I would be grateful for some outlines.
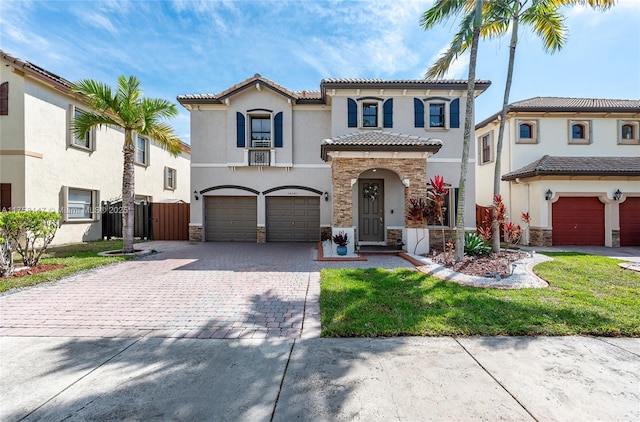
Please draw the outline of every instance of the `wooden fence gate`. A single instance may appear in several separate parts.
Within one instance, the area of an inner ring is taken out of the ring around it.
[[[101,218],[102,226],[102,237],[109,239],[113,237],[122,238],[122,201],[116,202],[106,202],[102,201],[102,208]],[[152,239],[151,224],[152,208],[152,204],[147,202],[136,202],[134,206],[134,237],[150,240]]]
[[[152,222],[153,240],[189,240],[190,203],[153,203],[153,213]]]

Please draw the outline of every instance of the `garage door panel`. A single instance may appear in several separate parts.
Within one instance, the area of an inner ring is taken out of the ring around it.
[[[640,197],[627,197],[624,202],[619,204],[620,237],[620,246],[640,246]]]
[[[205,201],[205,227],[206,225],[205,237],[207,241],[238,241],[257,242],[257,202],[255,197],[229,197],[219,196],[217,197],[206,197]]]
[[[315,197],[269,197],[266,199],[267,215],[267,241],[274,242],[306,242],[319,240],[320,223],[319,198]]]
[[[604,245],[604,204],[600,202],[598,198],[594,197],[561,197],[552,206],[552,241],[553,245]]]

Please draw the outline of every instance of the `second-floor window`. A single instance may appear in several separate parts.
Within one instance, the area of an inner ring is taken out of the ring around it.
[[[589,144],[591,136],[590,131],[590,121],[586,120],[569,120],[570,133],[569,142],[571,144]]]
[[[445,128],[445,103],[431,103],[429,106],[429,127],[434,128]]]
[[[378,127],[378,103],[364,103],[362,107],[362,127]]]
[[[78,137],[74,135],[73,143],[75,146],[79,146],[87,149],[91,148],[91,131],[86,131],[82,137]],[[74,111],[74,119],[78,119],[84,115],[84,113],[76,108]]]
[[[630,121],[618,121],[618,126],[619,130],[618,141],[619,144],[640,144],[640,121]]]
[[[135,158],[135,163],[143,165],[148,165],[148,140],[138,135],[136,143]]]
[[[175,190],[176,188],[176,170],[172,168],[168,167],[165,167],[165,181],[164,185],[165,189],[171,190]]]
[[[516,143],[538,143],[538,126],[537,120],[517,120],[517,138]]]
[[[488,163],[492,161],[491,135],[492,134],[486,134],[480,138],[480,163],[483,164]]]
[[[250,120],[251,124],[251,147],[258,148],[267,148],[271,147],[271,118],[268,116],[251,116]]]

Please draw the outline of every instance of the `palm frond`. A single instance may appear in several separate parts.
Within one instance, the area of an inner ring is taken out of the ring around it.
[[[111,87],[101,82],[89,79],[83,79],[71,85],[71,92],[74,93],[81,94],[90,107],[103,112],[108,111],[113,111],[114,103],[114,96],[113,98]]]
[[[567,26],[564,24],[565,18],[559,11],[557,7],[552,6],[542,3],[537,3],[524,11],[521,17],[521,22],[530,26],[537,35],[541,37],[545,51],[553,53],[561,49],[566,41],[567,37]]]
[[[462,54],[470,47],[472,32],[472,28],[465,26],[460,32],[455,35],[449,47],[438,59],[434,64],[430,66],[425,76],[427,78],[442,78],[446,74],[454,60],[458,58]],[[468,14],[466,17],[472,19]]]
[[[85,112],[83,111],[75,116],[71,124],[71,130],[76,138],[83,138],[86,132],[95,127],[102,127],[107,125],[120,126],[119,122],[105,114],[93,112]]]
[[[182,150],[182,143],[178,136],[173,133],[173,129],[166,123],[156,123],[156,124],[147,126],[146,130],[143,134],[151,137],[164,149],[176,157]]]
[[[432,7],[427,10],[420,18],[420,25],[424,30],[429,29],[438,24],[445,22],[449,19],[455,17],[460,11],[466,7],[466,3],[470,3],[470,0],[436,0]]]

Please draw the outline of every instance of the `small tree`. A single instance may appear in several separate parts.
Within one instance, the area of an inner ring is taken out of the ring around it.
[[[17,253],[21,255],[25,266],[37,266],[43,254],[55,236],[61,217],[59,213],[51,211],[13,211],[9,212],[2,212],[2,233],[1,237],[4,239],[4,243],[9,245],[9,248],[14,248]]]
[[[409,206],[407,210],[406,216],[408,220],[418,222],[422,225],[426,225],[428,218],[429,211],[429,207],[424,199],[425,198],[411,197],[409,200]],[[417,250],[418,245],[426,236],[424,229],[422,237],[418,239],[415,245],[413,253],[415,254]]]
[[[441,227],[443,250],[445,257],[448,251],[446,247],[446,243],[444,227],[444,209],[445,199],[448,192],[444,179],[441,175],[437,175],[429,181],[431,188],[428,192],[429,208],[429,215],[438,222]]]

